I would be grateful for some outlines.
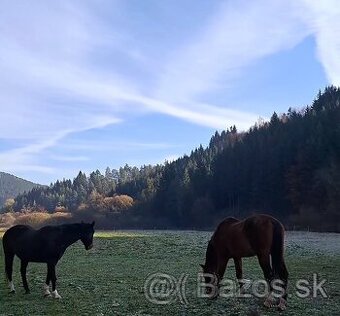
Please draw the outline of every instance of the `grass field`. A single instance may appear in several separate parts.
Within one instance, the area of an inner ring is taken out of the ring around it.
[[[29,264],[28,275],[31,294],[25,295],[21,283],[19,269],[19,259],[15,261],[14,279],[17,290],[16,295],[10,295],[4,277],[0,277],[0,315],[205,315],[279,315],[278,310],[262,308],[263,298],[220,298],[212,301],[197,297],[196,292],[197,274],[200,270],[199,263],[203,263],[206,245],[211,233],[203,232],[173,232],[158,231],[154,232],[100,232],[96,234],[95,247],[87,252],[79,242],[69,248],[57,267],[58,281],[58,290],[63,299],[59,301],[42,297],[42,285],[45,279],[46,267],[40,264]],[[340,234],[296,233],[288,232],[286,244],[286,260],[290,275],[290,295],[288,309],[281,315],[340,315]],[[168,273],[178,278],[185,273],[188,277],[186,289],[187,305],[182,305],[179,300],[165,305],[157,305],[149,302],[145,297],[144,282],[149,275],[157,272]],[[316,297],[298,298],[295,294],[295,281],[302,278],[313,281],[313,273],[318,273],[318,279],[328,279],[324,286],[329,298]],[[244,259],[244,273],[246,278],[251,279],[262,278],[262,274],[255,258]],[[230,261],[226,274],[227,278],[235,278],[233,265]],[[2,247],[0,253],[0,272],[4,271]]]

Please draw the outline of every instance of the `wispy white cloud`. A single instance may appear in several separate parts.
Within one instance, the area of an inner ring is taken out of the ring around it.
[[[246,67],[260,59],[280,51],[290,49],[296,45],[311,32],[295,13],[300,8],[292,1],[230,1],[222,2],[215,15],[211,17],[210,24],[202,26],[202,30],[186,45],[174,53],[171,60],[167,65],[156,94],[161,100],[182,102],[197,100],[204,93],[219,89],[230,89],[232,83]]]
[[[86,161],[90,160],[90,158],[85,156],[68,156],[52,155],[50,158],[57,161],[70,162],[77,162]]]
[[[85,127],[81,127],[77,129],[73,128],[73,129],[59,131],[51,137],[46,138],[39,141],[35,143],[31,143],[25,146],[10,150],[2,152],[0,152],[0,165],[2,170],[13,172],[17,170],[21,171],[26,170],[37,171],[45,173],[52,173],[54,169],[50,167],[42,165],[43,164],[38,165],[35,163],[37,159],[36,155],[41,153],[45,150],[55,146],[61,140],[67,136],[74,133],[78,133],[84,131],[92,129],[101,128],[106,126],[112,124],[120,122],[120,120],[115,118],[105,118],[100,120],[97,118],[92,124]]]
[[[340,8],[338,0],[325,0],[321,1],[315,0],[302,0],[303,11],[300,11],[300,16],[311,29],[316,40],[317,48],[317,55],[319,60],[323,66],[328,78],[329,82],[335,85],[340,85],[340,27]]]
[[[166,143],[152,143],[142,142],[120,141],[108,141],[98,140],[94,141],[88,140],[78,140],[76,141],[70,141],[60,145],[59,147],[66,150],[87,151],[104,152],[108,151],[113,152],[117,151],[120,152],[126,151],[147,150],[152,150],[169,149],[173,148],[180,147],[179,145],[170,144]]]

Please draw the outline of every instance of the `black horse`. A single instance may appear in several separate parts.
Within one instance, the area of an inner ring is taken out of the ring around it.
[[[27,294],[30,292],[27,281],[26,274],[27,267],[29,262],[34,262],[47,263],[47,273],[46,284],[44,284],[44,296],[51,296],[58,299],[61,298],[56,289],[56,274],[55,269],[56,265],[68,247],[79,240],[81,240],[87,251],[93,247],[94,222],[91,224],[80,223],[74,224],[67,224],[55,226],[46,226],[36,230],[29,226],[23,225],[17,225],[7,230],[3,237],[3,246],[5,257],[5,267],[7,279],[8,279],[11,293],[16,293],[12,279],[13,261],[15,254],[21,259],[21,274],[24,288]],[[50,282],[52,282],[52,293],[50,292],[49,287]]]

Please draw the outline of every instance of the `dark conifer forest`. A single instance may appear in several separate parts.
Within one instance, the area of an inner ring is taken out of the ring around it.
[[[118,170],[107,168],[104,174],[97,170],[87,176],[81,171],[75,179],[58,181],[48,187],[37,187],[28,192],[17,196],[13,207],[14,211],[31,210],[46,210],[51,213],[62,210],[73,214],[96,217],[105,228],[161,228],[202,229],[211,228],[221,219],[228,216],[243,217],[258,212],[272,214],[284,222],[289,228],[334,231],[340,231],[340,89],[332,86],[319,93],[311,105],[298,110],[290,108],[287,113],[281,114],[274,113],[268,122],[257,123],[246,132],[238,132],[235,126],[214,134],[206,148],[200,146],[187,155],[163,165],[135,167],[126,165]]]

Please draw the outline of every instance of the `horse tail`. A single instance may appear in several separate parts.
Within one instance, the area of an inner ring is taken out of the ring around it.
[[[278,221],[273,219],[272,223],[273,225],[273,235],[271,251],[272,265],[274,277],[278,277],[283,283],[283,290],[284,290],[282,298],[287,301],[287,287],[289,274],[286,267],[283,256],[284,250],[284,228],[282,224]]]
[[[279,274],[281,269],[284,264],[283,254],[284,252],[284,228],[282,224],[276,220],[272,220],[273,228],[273,236],[271,250],[272,266],[274,273],[275,274]]]
[[[3,241],[3,247],[5,258],[5,274],[6,278],[10,283],[12,280],[13,263],[14,257],[14,253],[11,249],[8,238],[8,231],[6,231],[3,237],[2,243]]]
[[[8,278],[6,270],[6,258],[5,243],[3,239],[2,240],[4,254],[5,266],[5,272],[4,276],[6,281],[8,281]]]

